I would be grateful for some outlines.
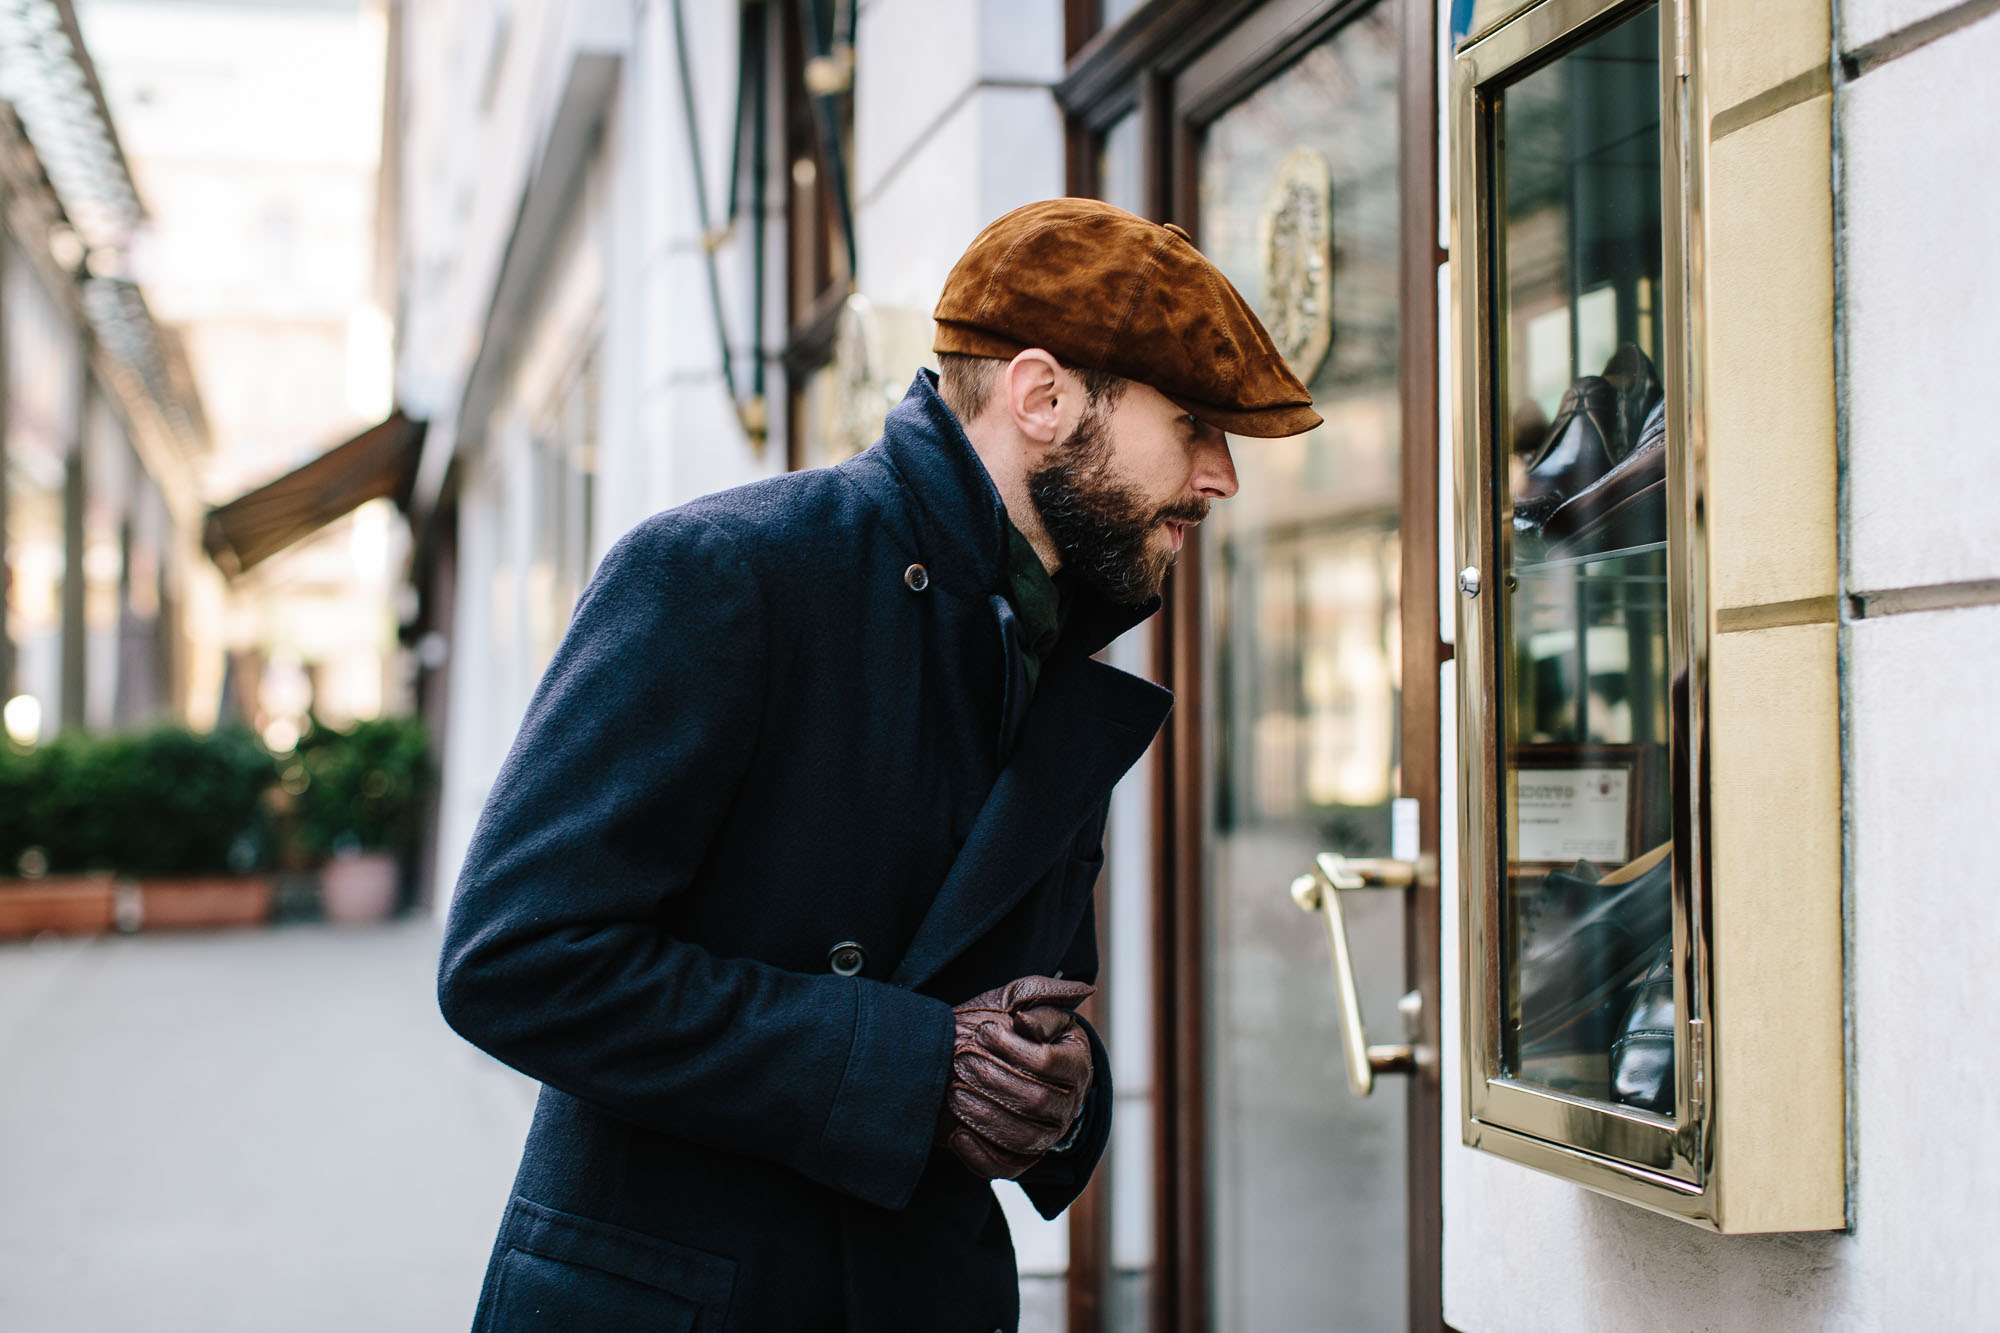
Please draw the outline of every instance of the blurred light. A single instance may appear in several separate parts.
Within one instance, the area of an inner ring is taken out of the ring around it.
[[[62,270],[73,273],[84,261],[86,254],[84,243],[74,230],[65,225],[58,224],[50,228],[48,235],[48,248],[51,256]]]
[[[262,736],[267,748],[276,754],[285,754],[295,750],[301,738],[300,728],[297,723],[288,718],[278,718],[267,724],[263,731]]]
[[[356,577],[371,584],[381,582],[386,576],[389,564],[390,502],[383,499],[368,501],[355,511],[350,533],[350,558]]]
[[[102,246],[90,250],[85,257],[85,267],[90,276],[97,278],[124,278],[129,276],[126,253],[123,249],[113,246]]]
[[[121,545],[112,541],[96,541],[87,546],[84,554],[83,567],[86,578],[98,582],[110,582],[119,579],[124,571],[124,560]]]
[[[258,689],[258,701],[265,713],[279,717],[295,717],[304,714],[314,701],[313,685],[309,675],[298,661],[290,657],[275,658],[267,663]],[[275,747],[288,750],[291,746]]]
[[[449,657],[449,641],[443,633],[433,630],[420,637],[416,645],[416,655],[419,662],[427,669],[435,670],[443,666]]]
[[[393,318],[379,306],[370,303],[359,306],[349,318],[347,334],[346,377],[346,400],[349,410],[358,417],[375,420],[385,417],[393,410],[395,347]]]
[[[34,746],[40,739],[43,720],[43,710],[40,701],[35,696],[23,694],[10,699],[0,712],[7,735],[16,745],[25,748]]]

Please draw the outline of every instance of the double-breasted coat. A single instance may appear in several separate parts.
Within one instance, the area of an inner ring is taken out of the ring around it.
[[[888,1331],[1012,1330],[1019,1315],[1013,1251],[993,1191],[934,1141],[952,1056],[952,1004],[1026,974],[1096,979],[1093,898],[1109,792],[1157,734],[1169,694],[1091,657],[1141,616],[1081,594],[1028,703],[1005,585],[1008,517],[991,480],[925,371],[887,421],[882,441],[855,459],[714,495],[647,520],[610,550],[581,600],[492,790],[463,865],[443,947],[439,1001],[457,1032],[544,1085],[479,1303],[479,1330]],[[1037,1209],[1053,1217],[1083,1189],[1109,1133],[1111,1076],[1094,1031],[1095,1078],[1078,1139],[1020,1180]]]

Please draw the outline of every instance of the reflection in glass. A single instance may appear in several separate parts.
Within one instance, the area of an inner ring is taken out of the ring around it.
[[[1505,762],[1502,838],[1506,865],[1503,1060],[1511,1077],[1578,1096],[1671,1114],[1674,1106],[1669,753],[1672,711],[1667,632],[1666,401],[1656,360],[1663,346],[1658,13],[1650,6],[1505,89],[1496,117],[1503,375],[1501,466],[1495,470],[1505,567],[1501,621]]]
[[[1207,128],[1199,169],[1201,246],[1250,302],[1310,389],[1325,425],[1291,440],[1233,439],[1241,493],[1214,508],[1201,530],[1208,825],[1205,919],[1213,1327],[1249,1333],[1321,1327],[1363,1333],[1408,1328],[1404,1274],[1405,1087],[1391,1079],[1364,1102],[1347,1091],[1325,934],[1284,893],[1319,851],[1388,855],[1391,801],[1399,789],[1400,322],[1395,23],[1389,6],[1374,6],[1225,112]],[[1397,894],[1358,895],[1346,909],[1366,1010],[1393,1016],[1403,974],[1402,906]]]

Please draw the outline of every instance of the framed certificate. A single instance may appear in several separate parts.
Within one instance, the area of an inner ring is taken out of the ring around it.
[[[1544,746],[1515,747],[1507,772],[1512,808],[1516,813],[1514,846],[1507,851],[1517,870],[1568,866],[1586,860],[1604,870],[1622,865],[1644,850],[1642,817],[1647,797],[1645,746]]]

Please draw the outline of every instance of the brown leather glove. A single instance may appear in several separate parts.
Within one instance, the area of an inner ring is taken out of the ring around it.
[[[1031,975],[980,995],[954,1008],[956,1027],[951,1078],[940,1120],[940,1137],[967,1169],[983,1179],[1019,1177],[1065,1136],[1079,1113],[1093,1076],[1088,1038],[1069,1011],[1095,992],[1090,984]]]

